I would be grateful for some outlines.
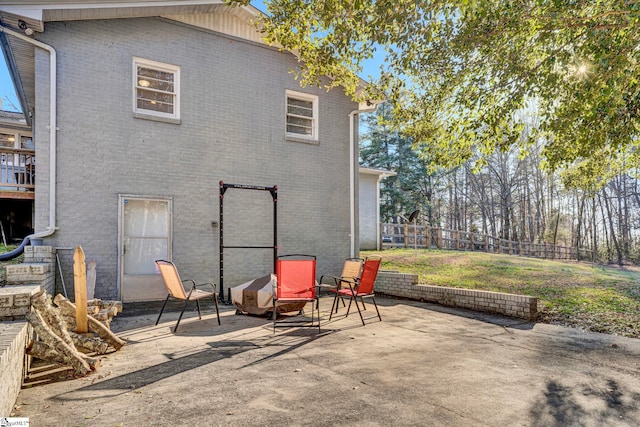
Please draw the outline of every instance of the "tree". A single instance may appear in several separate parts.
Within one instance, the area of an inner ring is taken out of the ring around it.
[[[640,2],[615,0],[587,1],[516,0],[495,2],[486,0],[419,1],[409,0],[322,0],[265,0],[269,14],[260,21],[267,41],[296,52],[301,61],[298,75],[302,83],[344,88],[353,97],[375,97],[383,90],[394,109],[394,120],[436,165],[448,167],[458,166],[478,154],[478,167],[496,150],[515,146],[525,155],[531,144],[542,142],[544,165],[552,169],[563,168],[574,172],[567,176],[571,184],[597,191],[613,176],[640,163]],[[378,50],[385,51],[385,70],[375,85],[371,85],[366,93],[358,91],[362,63]],[[520,112],[532,106],[540,119],[539,125],[522,138],[523,123]]]
[[[428,165],[428,160],[421,157],[419,152],[412,148],[411,140],[399,132],[390,129],[388,122],[392,119],[392,109],[387,105],[382,105],[376,112],[365,116],[363,140],[360,151],[360,162],[363,166],[394,171],[398,174],[385,178],[381,184],[381,218],[383,222],[388,222],[400,214],[407,216],[415,209],[420,209],[422,219],[432,226],[436,220],[433,205],[438,178],[436,174],[427,173]]]

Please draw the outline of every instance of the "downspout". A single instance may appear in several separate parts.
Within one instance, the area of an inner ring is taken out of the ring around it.
[[[350,178],[349,183],[350,223],[350,258],[355,258],[355,177],[354,173],[355,151],[355,137],[354,133],[355,127],[355,117],[361,110],[353,110],[349,115],[349,122],[350,126],[349,131],[350,139],[349,150],[349,158],[350,162],[349,167],[349,174]]]
[[[0,25],[0,31],[13,36],[17,38],[49,52],[50,56],[50,122],[49,127],[50,135],[49,185],[49,224],[46,230],[34,233],[26,237],[19,247],[10,252],[0,255],[0,261],[15,258],[23,252],[24,248],[30,239],[47,237],[53,235],[56,230],[56,194],[57,144],[56,136],[57,128],[57,113],[56,109],[57,99],[57,78],[56,71],[57,65],[56,52],[54,48],[46,44],[4,27]]]

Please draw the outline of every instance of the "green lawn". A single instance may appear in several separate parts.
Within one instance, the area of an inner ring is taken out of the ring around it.
[[[475,252],[393,249],[380,252],[362,252],[361,256],[372,254],[382,255],[382,269],[418,274],[420,284],[487,290],[539,297],[540,322],[557,323],[583,328],[587,330],[640,338],[640,267],[621,268],[574,262],[566,262]]]
[[[0,283],[6,278],[5,273],[5,266],[11,264],[18,264],[23,262],[24,256],[25,255],[21,255],[9,261],[0,261]],[[0,243],[0,254],[8,252],[16,248],[15,244],[6,246]]]

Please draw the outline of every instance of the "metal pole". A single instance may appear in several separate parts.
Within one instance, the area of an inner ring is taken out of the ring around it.
[[[57,251],[56,254],[56,258],[58,270],[60,275],[61,283],[62,285],[65,298],[68,298],[67,291],[64,280],[62,271],[59,257]]]
[[[273,241],[273,249],[274,253],[273,258],[273,273],[275,274],[276,270],[277,258],[278,254],[277,235],[277,186],[274,186],[272,191],[271,189],[271,193],[273,200],[273,217],[274,215],[273,222],[273,234],[274,232]]]
[[[225,189],[223,180],[219,182],[220,189],[219,220],[219,273],[220,287],[219,300],[224,302],[224,252],[223,219],[223,205]]]

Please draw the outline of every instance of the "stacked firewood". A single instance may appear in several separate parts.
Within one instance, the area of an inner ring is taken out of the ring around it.
[[[73,303],[59,293],[54,299],[55,307],[45,291],[40,291],[31,297],[32,310],[26,317],[39,338],[32,341],[27,348],[27,353],[32,356],[47,361],[61,364],[73,367],[75,375],[85,375],[97,369],[100,363],[100,358],[94,355],[102,355],[108,352],[110,348],[117,351],[126,343],[111,331],[109,325],[112,318],[122,310],[122,304],[118,302],[91,300],[87,308],[87,317],[88,333],[77,333],[76,316],[77,309]]]

